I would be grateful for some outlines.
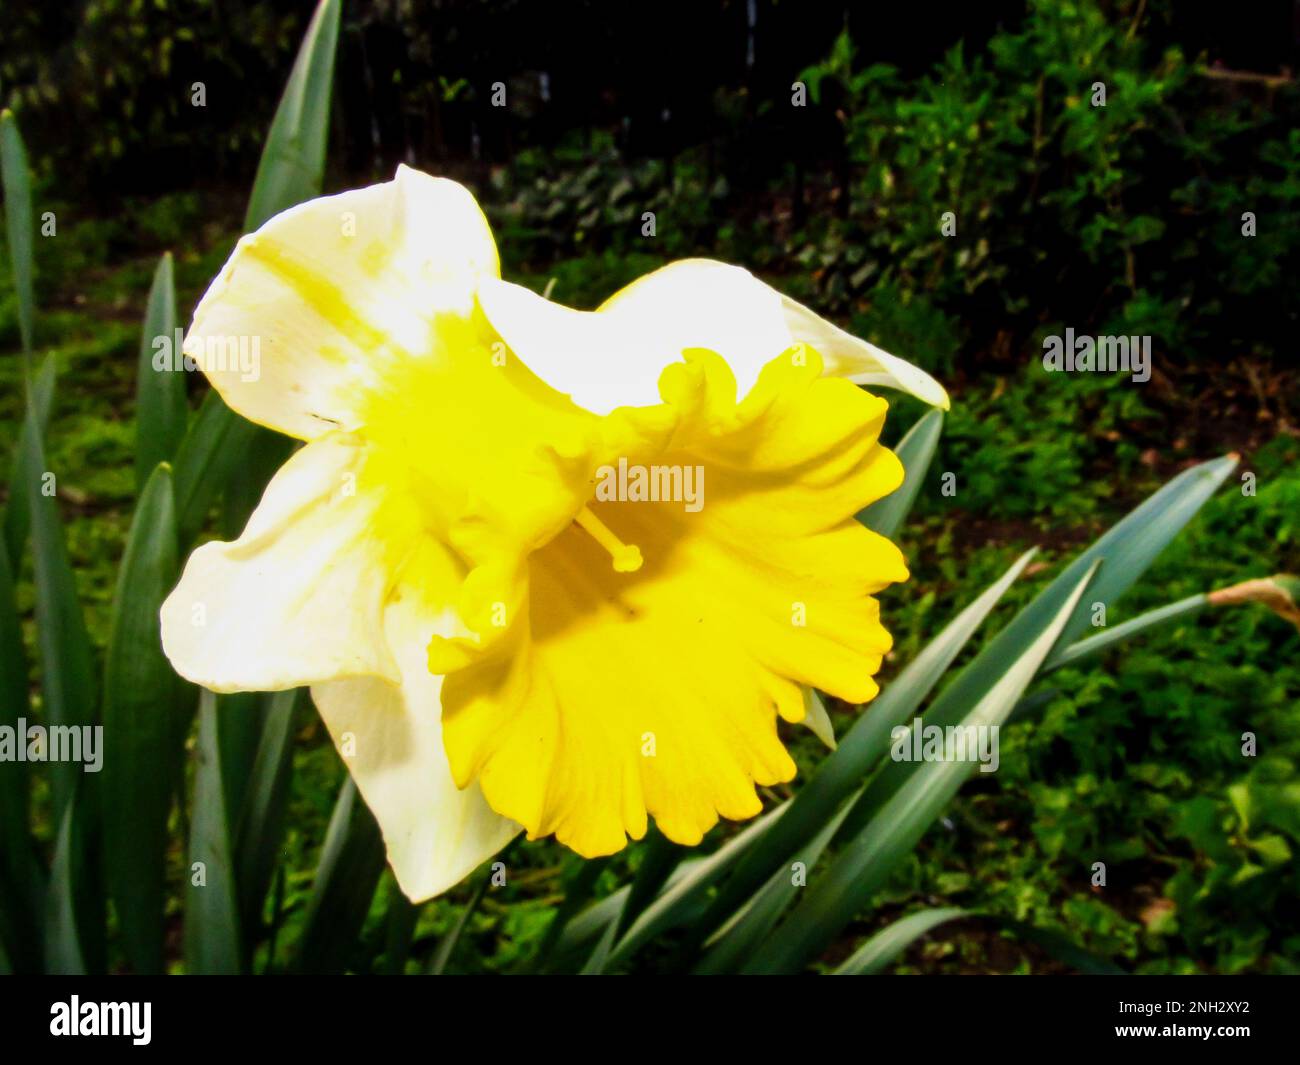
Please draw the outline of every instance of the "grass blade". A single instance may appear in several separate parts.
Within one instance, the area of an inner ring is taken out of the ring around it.
[[[796,865],[801,867],[803,884],[838,830],[849,807],[847,801],[838,815],[832,818],[798,855],[794,863],[778,867],[769,880],[742,909],[705,944],[708,951],[692,971],[697,974],[720,974],[732,972],[771,931],[803,885],[796,879]]]
[[[410,902],[402,892],[394,879],[389,877],[387,911],[384,918],[385,939],[383,953],[374,971],[381,975],[399,975],[404,973],[414,940],[414,934],[421,908]]]
[[[1171,604],[1145,612],[1137,617],[1111,627],[1067,646],[1058,647],[1044,664],[1043,673],[1075,663],[1098,654],[1130,638],[1160,625],[1196,614],[1207,605],[1208,597],[1206,593],[1200,593]]]
[[[321,0],[307,29],[264,146],[245,219],[245,230],[250,232],[289,207],[319,194],[324,172],[332,82],[340,18],[340,0]]]
[[[0,761],[0,948],[5,951],[11,971],[37,972],[42,966],[41,923],[40,919],[44,882],[30,830],[30,784],[26,762],[13,758]],[[27,744],[25,717],[29,708],[28,675],[12,577],[6,552],[0,550],[0,727],[14,730],[15,743]]]
[[[902,954],[918,939],[944,923],[971,916],[970,912],[960,908],[948,907],[923,910],[897,920],[871,937],[848,959],[833,971],[833,975],[866,975],[878,973]]]
[[[0,112],[0,183],[3,187],[5,202],[6,228],[12,270],[18,305],[18,316],[22,348],[29,378],[33,348],[34,318],[33,249],[34,231],[31,176],[25,148],[12,111],[5,109]]]
[[[817,955],[855,915],[887,878],[899,860],[909,853],[960,787],[974,766],[970,761],[951,759],[936,762],[892,763],[885,770],[901,767],[908,771],[904,781],[875,812],[863,830],[809,888],[802,902],[762,947],[744,970],[750,972],[795,972]],[[963,726],[987,727],[1001,724],[1037,673],[1092,582],[1101,561],[1096,560],[1083,573],[1053,615],[1026,642],[1023,650],[1009,660],[1003,660],[995,676],[967,703],[967,712],[959,716]]]
[[[764,839],[740,860],[702,921],[696,924],[697,941],[732,915],[738,906],[823,827],[848,796],[854,792],[888,749],[892,727],[910,719],[990,612],[1033,557],[1033,550],[1022,555],[1007,572],[950,622],[884,690],[867,712],[861,715],[840,741],[837,750],[824,761],[789,803],[789,811]]]
[[[339,973],[345,970],[385,865],[385,850],[377,823],[358,793],[350,775],[340,790],[325,840],[308,909],[297,960],[297,969],[310,973]]]
[[[601,873],[608,867],[608,858],[580,859],[576,872],[570,876],[565,885],[563,902],[549,925],[539,946],[528,965],[528,971],[538,973],[546,970],[556,945],[574,917],[593,895]]]
[[[216,498],[238,468],[249,444],[255,437],[258,427],[233,413],[214,390],[209,390],[177,451],[175,465],[175,490],[178,529],[182,548],[192,543],[204,525]]]
[[[96,701],[92,650],[81,609],[54,494],[54,475],[46,470],[40,435],[35,432],[35,413],[29,404],[27,420],[32,425],[22,478],[31,514],[38,641],[40,652],[45,725],[50,728],[77,728],[94,724]],[[66,759],[51,763],[54,823],[62,823],[82,766]]]
[[[98,865],[89,830],[94,821],[94,790],[89,778],[83,778],[74,790],[60,821],[47,891],[45,917],[46,970],[53,975],[81,975],[102,971],[104,924],[103,897],[97,873]]]
[[[695,919],[703,912],[703,900],[708,889],[731,868],[734,863],[778,824],[788,811],[791,804],[787,803],[776,807],[756,819],[707,857],[692,860],[679,866],[665,888],[634,922],[609,955],[607,964],[614,965],[629,957],[648,941],[666,931]],[[571,930],[573,939],[578,939],[590,926],[591,922],[575,921]],[[565,947],[570,937],[570,929],[561,937],[560,948]],[[616,918],[622,907],[621,902],[611,920]]]
[[[472,916],[477,910],[491,883],[492,873],[490,867],[481,878],[472,895],[451,929],[439,943],[430,961],[427,971],[427,975],[444,975],[456,948],[460,942]]]
[[[1057,612],[1062,601],[1071,595],[1081,576],[1104,558],[1105,564],[1089,591],[1089,598],[1076,604],[1075,611],[1061,631],[1056,648],[1069,646],[1075,634],[1088,626],[1093,602],[1103,602],[1109,608],[1142,574],[1158,554],[1191,519],[1233,469],[1238,459],[1232,455],[1190,468],[1167,483],[1084,551],[1020,612],[945,689],[927,712],[926,722],[943,728],[956,724],[1002,672],[1006,662],[1015,660]],[[846,822],[844,831],[850,834],[858,832],[867,818],[904,780],[910,768],[907,763],[891,763],[875,778]]]
[[[236,847],[242,927],[252,930],[261,922],[263,905],[283,841],[293,762],[293,730],[296,712],[304,689],[263,694],[265,711],[262,715],[261,736],[250,775],[236,834]]]
[[[161,257],[155,272],[146,308],[137,369],[136,409],[137,417],[135,464],[137,491],[141,491],[158,463],[173,461],[185,433],[188,414],[185,374],[170,363],[161,370],[154,367],[155,344],[160,339],[170,346],[174,357],[179,357],[179,345],[175,345],[177,321],[173,260],[169,251]]]
[[[52,407],[56,378],[56,362],[52,355],[46,358],[37,374],[31,391],[32,405],[36,412],[36,419],[24,418],[11,470],[8,499],[4,519],[4,545],[9,560],[11,573],[19,572],[21,555],[30,529],[30,501],[23,487],[24,470],[28,468],[31,449],[44,439]]]
[[[104,701],[105,760],[102,777],[107,880],[116,907],[126,957],[136,973],[162,973],[167,824],[172,795],[183,774],[183,741],[195,692],[174,673],[162,650],[159,613],[162,602],[175,583],[179,564],[170,466],[159,464],[146,483],[129,533],[116,588],[105,668]]]
[[[244,957],[231,838],[222,780],[217,697],[205,689],[200,695],[199,724],[192,810],[189,877],[184,923],[184,944],[186,971],[191,974],[234,974],[242,971]]]

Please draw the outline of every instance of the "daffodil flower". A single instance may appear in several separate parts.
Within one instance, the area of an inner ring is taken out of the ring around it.
[[[902,466],[877,440],[887,404],[856,384],[893,386],[946,407],[944,390],[925,373],[845,333],[736,267],[705,260],[679,261],[645,276],[592,313],[569,310],[499,278],[498,252],[481,209],[463,186],[402,166],[393,181],[298,205],[243,239],[198,306],[185,346],[235,412],[305,442],[272,480],[239,540],[199,547],[161,611],[164,649],[180,674],[217,692],[310,686],[316,706],[384,834],[390,863],[406,895],[420,901],[452,886],[519,832],[556,838],[586,857],[611,854],[645,833],[651,815],[669,840],[695,845],[719,818],[748,819],[762,807],[756,787],[791,780],[796,768],[778,735],[777,720],[804,721],[812,688],[863,703],[890,642],[873,595],[908,575],[900,551],[853,520],[860,508],[899,486]],[[703,470],[703,505],[596,498],[599,470],[619,464]],[[238,337],[258,339],[259,372],[213,357]]]

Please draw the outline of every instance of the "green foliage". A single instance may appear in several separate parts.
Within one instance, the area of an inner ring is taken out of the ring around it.
[[[531,148],[517,155],[509,171],[498,171],[488,192],[488,212],[501,246],[512,260],[506,265],[526,268],[530,263],[568,258],[589,248],[598,249],[617,274],[604,284],[602,296],[610,294],[623,274],[630,282],[636,257],[645,255],[648,247],[654,248],[660,264],[708,243],[715,228],[717,210],[726,197],[726,183],[720,179],[709,186],[695,159],[690,157],[673,163],[652,159],[625,161],[608,135],[595,133],[586,143],[573,138],[553,154]],[[646,213],[655,214],[655,239],[645,239]],[[630,251],[634,256],[631,264],[622,261]]]
[[[1284,116],[1296,114],[1297,90],[1288,84],[1267,101],[1224,90],[1176,48],[1158,51],[1130,29],[1129,4],[1113,15],[1091,0],[1068,5],[1032,0],[1023,26],[994,35],[985,58],[954,46],[934,73],[906,83],[888,66],[854,70],[852,41],[843,36],[825,61],[800,76],[821,90],[830,78],[843,88],[844,138],[856,166],[850,218],[828,221],[824,244],[859,250],[853,257],[838,254],[820,278],[821,300],[848,308],[862,304],[877,341],[917,353],[931,369],[946,369],[957,339],[999,351],[1037,350],[1035,338],[1066,325],[1103,334],[1152,334],[1159,360],[1281,359],[1278,341],[1293,334],[1300,306],[1285,277],[1294,276],[1300,254],[1300,138]],[[1243,213],[1256,216],[1258,236],[1243,236]]]
[[[217,3],[212,0],[98,0],[80,5],[7,4],[0,11],[0,36],[7,44],[0,68],[3,103],[28,116],[49,146],[57,170],[102,178],[127,159],[164,169],[195,162],[205,153],[208,165],[241,153],[249,158],[265,136],[260,114],[240,110],[246,100],[274,94],[276,80],[301,28],[301,14],[269,4]],[[202,81],[206,97],[202,110],[193,104],[193,84]]]

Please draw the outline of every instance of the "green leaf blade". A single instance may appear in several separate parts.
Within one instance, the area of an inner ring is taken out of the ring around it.
[[[329,826],[309,904],[297,962],[299,971],[314,973],[339,973],[346,969],[350,952],[360,931],[385,866],[385,849],[377,823],[357,791],[350,775],[341,788]]]
[[[871,937],[848,959],[833,971],[833,975],[868,975],[877,973],[896,959],[915,941],[943,924],[970,916],[968,911],[953,906],[923,910],[906,916],[894,922]]]
[[[340,18],[340,0],[321,0],[309,25],[274,118],[261,157],[245,219],[245,231],[252,232],[275,215],[320,193],[324,171],[332,84]]]
[[[34,276],[33,255],[34,225],[31,175],[25,147],[14,116],[10,110],[0,111],[0,179],[5,195],[6,227],[11,264],[18,303],[18,314],[22,349],[30,371],[34,340]]]
[[[858,520],[881,536],[892,539],[905,520],[915,502],[937,449],[944,422],[943,410],[931,409],[914,423],[894,450],[905,471],[903,483],[894,492],[870,505],[858,514]]]
[[[137,367],[135,468],[137,491],[142,491],[146,481],[159,463],[173,460],[185,434],[188,414],[185,378],[182,366],[178,365],[181,347],[177,343],[177,315],[173,261],[170,253],[165,253],[157,265],[147,303]],[[161,369],[154,365],[156,349],[169,352],[171,357]]]
[[[55,483],[52,471],[47,471],[40,435],[35,429],[36,415],[29,404],[27,418],[30,447],[25,451],[22,490],[26,493],[31,514],[37,627],[46,728],[68,729],[94,725],[97,702],[92,650],[67,552],[60,516],[52,488]],[[69,759],[50,763],[54,797],[53,817],[61,824],[82,767]]]
[[[1034,551],[1023,554],[1001,577],[955,617],[891,683],[840,740],[837,750],[827,758],[794,796],[781,820],[740,861],[697,928],[707,932],[729,918],[737,906],[803,845],[813,838],[846,798],[857,789],[888,748],[891,730],[912,716],[1003,595],[1032,559]]]
[[[931,825],[973,769],[971,762],[952,759],[916,763],[892,762],[884,771],[898,770],[905,774],[903,782],[875,811],[865,827],[809,889],[798,907],[756,954],[744,971],[770,973],[795,972],[817,955],[854,916]],[[963,727],[991,727],[1002,723],[1037,673],[1096,574],[1100,561],[1095,561],[1084,572],[1054,614],[1027,640],[1021,652],[1002,668],[969,702],[960,718]]]
[[[170,466],[160,463],[147,480],[129,532],[114,599],[104,682],[104,764],[102,774],[107,881],[116,907],[126,956],[137,974],[163,972],[163,924],[168,812],[176,786],[182,775],[182,747],[195,692],[174,673],[162,650],[159,610],[176,579],[179,562]]]
[[[262,694],[263,709],[259,742],[245,790],[236,832],[236,847],[241,919],[243,928],[253,929],[261,922],[263,905],[283,843],[293,763],[293,730],[296,712],[306,689],[294,689]]]
[[[245,968],[231,834],[223,788],[218,722],[218,696],[207,690],[201,692],[193,803],[184,930],[185,968],[190,974],[237,974]]]
[[[40,971],[43,953],[40,916],[45,885],[30,828],[30,783],[26,762],[11,758],[0,761],[0,948],[6,952],[11,970],[23,972]],[[13,729],[16,743],[27,744],[25,717],[29,709],[28,676],[20,624],[7,554],[0,550],[0,727]]]
[[[31,391],[31,405],[35,411],[35,418],[24,418],[10,473],[9,492],[4,518],[4,546],[9,560],[11,573],[17,573],[21,564],[21,556],[30,531],[31,509],[29,496],[24,487],[24,479],[31,460],[30,453],[44,438],[53,404],[57,372],[57,365],[52,355],[46,358],[36,375]]]

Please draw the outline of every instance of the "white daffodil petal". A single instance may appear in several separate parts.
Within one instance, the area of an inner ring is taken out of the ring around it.
[[[535,374],[588,410],[604,415],[620,406],[645,406],[659,403],[658,380],[664,367],[679,360],[683,349],[704,348],[718,352],[732,368],[742,397],[754,383],[762,366],[792,344],[776,293],[739,268],[704,260],[692,260],[655,271],[628,286],[595,312],[579,312],[551,302],[516,284],[488,280],[480,287],[480,301],[489,320],[510,347]]]
[[[738,267],[697,258],[672,263],[645,276],[619,292],[594,312],[582,312],[559,306],[519,286],[489,278],[481,284],[479,295],[484,312],[509,346],[535,374],[594,413],[605,414],[620,406],[642,406],[657,403],[659,373],[689,348],[705,348],[719,353],[733,370],[741,398],[753,386],[763,365],[796,343],[808,343],[822,353],[828,373],[866,383],[899,388],[938,406],[948,406],[946,392],[927,373],[844,332]]]
[[[348,769],[382,830],[390,864],[402,890],[412,902],[421,902],[455,885],[520,832],[520,826],[492,811],[475,782],[460,791],[452,779],[442,740],[440,694],[441,678],[430,675],[426,663],[426,649],[433,630],[455,631],[430,619],[427,611],[416,609],[408,599],[389,606],[384,628],[400,664],[401,686],[376,678],[355,678],[313,685],[312,696]]]
[[[790,298],[781,295],[781,304],[787,326],[793,338],[814,348],[823,356],[827,375],[846,378],[859,384],[896,389],[906,392],[933,406],[946,410],[951,406],[945,389],[932,377],[918,367],[846,332]]]
[[[309,443],[294,455],[273,478],[241,537],[232,543],[214,542],[200,547],[189,558],[179,583],[161,607],[162,639],[166,655],[179,674],[214,691],[276,690],[340,676],[374,674],[398,681],[397,665],[383,636],[382,622],[393,551],[402,547],[371,535],[385,497],[368,486],[365,474],[368,453],[365,445],[342,433]]]
[[[828,749],[835,750],[837,745],[833,724],[823,701],[818,693],[812,688],[804,687],[804,695],[805,715],[801,723],[810,729],[817,738],[821,740]]]
[[[197,307],[183,353],[201,367],[229,405],[249,419],[307,441],[335,428],[357,429],[364,396],[383,380],[386,367],[397,360],[439,357],[433,322],[439,314],[471,314],[479,280],[499,275],[499,262],[490,229],[472,195],[462,185],[402,166],[393,181],[306,202],[275,216],[255,233],[243,238]]]
[[[658,346],[653,335],[618,336],[617,323],[596,313],[576,311],[543,298],[520,285],[498,280],[487,280],[479,288],[479,300],[486,316],[505,342],[534,374],[581,406],[602,416],[620,406],[649,406],[658,401],[658,372],[675,357],[672,350]]]

